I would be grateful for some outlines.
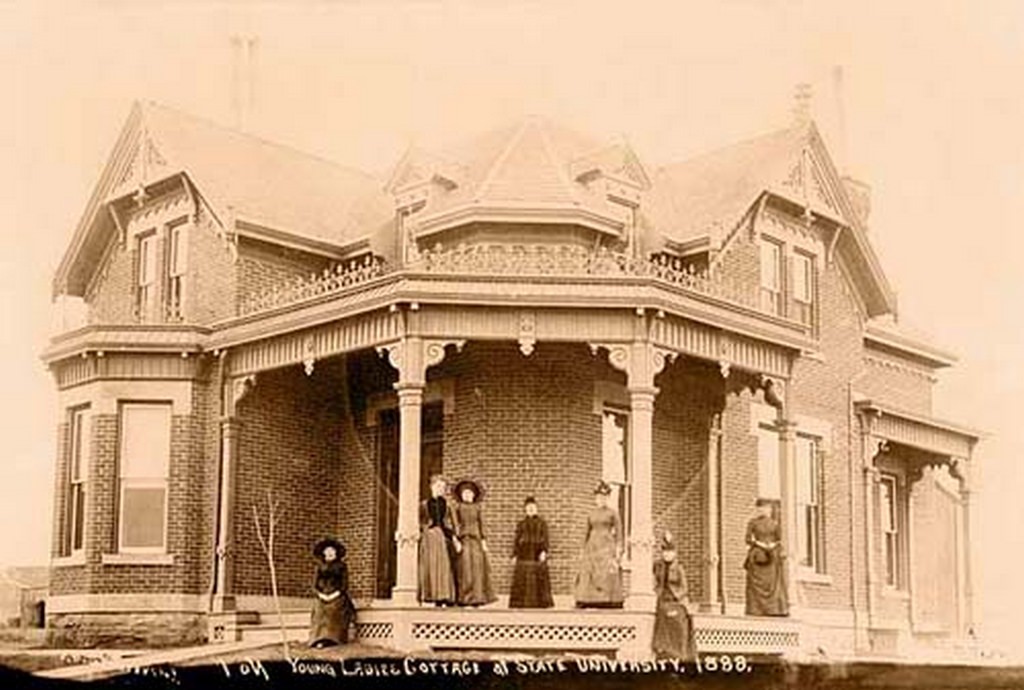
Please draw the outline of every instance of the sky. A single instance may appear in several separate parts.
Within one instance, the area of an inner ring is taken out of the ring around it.
[[[409,144],[444,142],[506,123],[519,115],[540,114],[605,138],[625,137],[648,165],[658,165],[790,124],[795,84],[812,84],[812,110],[841,169],[872,185],[871,238],[899,298],[900,321],[924,331],[961,358],[956,369],[943,372],[935,397],[935,413],[987,432],[977,455],[974,523],[976,596],[983,634],[1002,647],[1024,654],[1014,623],[1024,615],[1024,597],[1017,583],[1024,546],[1024,473],[1018,460],[1024,453],[1024,328],[1019,317],[1024,296],[1020,267],[1024,238],[1016,224],[1024,215],[1024,2],[795,2],[739,0],[716,2],[387,2],[208,3],[184,0],[146,3],[0,0],[0,86],[6,98],[0,113],[0,203],[8,228],[0,234],[0,380],[5,383],[5,452],[0,463],[0,563],[44,563],[48,559],[57,412],[53,381],[38,359],[51,332],[50,280],[134,99],[149,99],[232,125],[230,36],[258,36],[251,132],[371,172],[386,174]],[[843,67],[842,112],[832,78],[836,66]]]

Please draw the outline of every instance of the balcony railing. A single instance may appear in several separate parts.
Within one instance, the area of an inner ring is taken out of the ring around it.
[[[679,258],[662,255],[648,258],[602,248],[590,249],[575,245],[535,244],[472,244],[448,248],[439,246],[422,252],[405,266],[405,270],[412,273],[470,276],[513,277],[528,279],[571,278],[593,278],[652,279],[693,292],[761,311],[756,291],[716,271],[701,270]],[[240,305],[240,315],[252,314],[318,297],[338,294],[396,270],[394,266],[373,256],[360,262],[336,267],[282,284],[246,297]]]

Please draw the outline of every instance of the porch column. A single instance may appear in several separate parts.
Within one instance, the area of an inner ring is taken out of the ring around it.
[[[239,423],[236,417],[226,417],[221,420],[221,456],[220,499],[217,544],[217,553],[218,563],[214,605],[214,610],[220,612],[233,610],[235,606],[233,591],[233,556],[230,545],[230,540],[234,530],[234,519],[235,470],[237,463],[237,440],[239,429]]]
[[[630,440],[629,447],[631,463],[631,560],[632,566],[628,604],[631,609],[653,610],[655,602],[652,553],[654,544],[652,513],[653,509],[652,486],[652,437],[654,401],[657,390],[651,385],[639,386],[629,385],[630,405]]]
[[[214,612],[224,612],[234,610],[235,606],[233,569],[234,559],[232,540],[234,532],[234,522],[238,444],[241,423],[236,414],[237,406],[255,384],[255,375],[225,380],[222,391],[222,402],[223,414],[220,421],[221,429],[220,470],[216,551],[217,564],[213,604]]]
[[[961,557],[963,561],[963,590],[962,595],[964,616],[961,634],[965,636],[973,629],[974,621],[973,606],[972,559],[970,524],[972,486],[969,461],[965,459],[958,459],[954,462],[960,477],[960,493],[962,509],[962,552]]]
[[[873,613],[878,580],[875,561],[875,545],[876,523],[875,497],[879,481],[880,471],[875,465],[874,459],[885,442],[870,433],[870,420],[861,420],[867,427],[862,432],[862,465],[863,479],[862,483],[865,512],[864,528],[865,532],[865,565],[867,585],[866,599],[867,613],[867,628],[871,628],[874,622]]]
[[[779,435],[779,449],[781,496],[780,524],[786,561],[785,567],[787,600],[791,609],[795,605],[796,579],[796,568],[798,560],[797,547],[796,492],[796,423],[787,419],[779,419],[776,423]]]
[[[720,548],[718,540],[720,511],[718,486],[719,480],[720,447],[722,434],[720,414],[715,414],[711,420],[709,432],[706,491],[707,499],[706,530],[705,539],[706,550],[705,567],[705,607],[710,611],[715,610],[719,603],[719,588]]]
[[[394,385],[398,395],[400,438],[398,484],[399,494],[397,529],[395,536],[397,544],[396,583],[392,591],[392,600],[398,605],[414,605],[417,601],[418,576],[419,502],[421,455],[421,421],[423,394],[425,387],[425,371],[422,342],[418,336],[407,336],[398,347],[390,352],[391,361],[400,372],[399,381]]]

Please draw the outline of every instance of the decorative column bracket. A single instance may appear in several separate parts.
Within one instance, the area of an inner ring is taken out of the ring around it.
[[[608,362],[613,368],[626,373],[629,388],[650,388],[654,390],[654,378],[664,370],[678,355],[676,351],[642,342],[622,343],[590,342],[589,346],[593,355],[597,355],[602,349],[608,353]]]

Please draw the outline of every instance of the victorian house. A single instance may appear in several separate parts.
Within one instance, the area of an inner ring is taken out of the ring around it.
[[[401,649],[577,650],[638,657],[649,651],[654,605],[652,563],[658,536],[671,529],[689,580],[699,650],[759,654],[908,655],[958,644],[971,630],[970,479],[975,432],[931,415],[931,384],[955,358],[899,327],[894,294],[868,239],[868,188],[839,175],[814,124],[806,123],[658,168],[622,144],[594,139],[534,118],[438,150],[410,149],[384,180],[156,105],[138,104],[122,130],[53,281],[55,299],[82,307],[85,321],[55,336],[43,357],[59,389],[58,453],[48,624],[57,643],[174,644],[277,636],[267,561],[255,529],[276,505],[275,561],[288,630],[301,639],[308,621],[313,543],[334,534],[347,545],[360,640]],[[481,481],[498,603],[475,610],[417,605],[418,507],[433,473]],[[624,526],[626,601],[622,610],[575,610],[571,594],[592,488],[601,479],[610,484]],[[758,497],[776,500],[781,517],[791,612],[785,619],[744,616],[745,527]],[[550,567],[556,607],[538,612],[507,609],[512,533],[526,495],[534,495],[551,528]]]

